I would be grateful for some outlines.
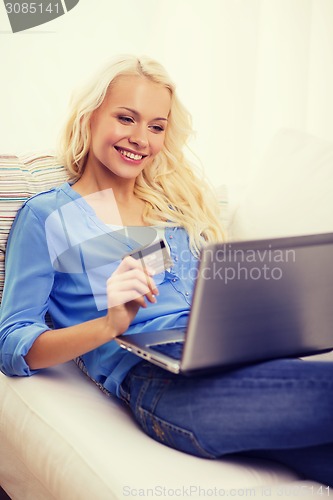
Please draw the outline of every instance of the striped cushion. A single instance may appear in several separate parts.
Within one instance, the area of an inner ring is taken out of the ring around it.
[[[35,194],[44,191],[61,184],[67,180],[68,175],[64,167],[59,164],[54,156],[37,154],[20,156],[0,155],[0,303],[1,301],[5,270],[4,266],[6,243],[11,226],[18,210],[25,201]]]

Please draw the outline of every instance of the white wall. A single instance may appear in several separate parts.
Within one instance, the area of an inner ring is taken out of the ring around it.
[[[310,132],[327,139],[333,139],[333,69],[332,65],[333,43],[333,2],[328,0],[80,0],[78,5],[66,15],[46,24],[24,32],[12,34],[4,8],[0,4],[0,152],[5,153],[53,149],[63,120],[71,91],[113,55],[126,52],[151,55],[164,64],[178,85],[179,95],[192,113],[197,134],[192,146],[201,159],[209,177],[216,183],[235,182],[248,178],[253,166],[278,128],[287,126]]]

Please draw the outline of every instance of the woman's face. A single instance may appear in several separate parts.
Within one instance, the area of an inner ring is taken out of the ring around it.
[[[140,172],[150,164],[163,147],[164,143],[168,117],[171,104],[171,96],[169,90],[163,86],[155,83],[144,77],[136,76],[124,76],[118,78],[112,85],[102,104],[93,114],[91,120],[91,144],[86,167],[108,169],[112,175],[125,179],[135,179]]]

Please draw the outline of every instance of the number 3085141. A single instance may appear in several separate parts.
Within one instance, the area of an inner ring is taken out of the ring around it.
[[[8,14],[41,14],[47,12],[51,14],[54,13],[58,14],[60,11],[59,1],[54,1],[56,2],[51,2],[47,4],[35,2],[25,2],[21,3],[15,2],[8,2],[5,4],[6,10]]]

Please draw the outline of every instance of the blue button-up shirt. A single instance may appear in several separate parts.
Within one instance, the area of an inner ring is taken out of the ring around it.
[[[55,328],[67,327],[105,315],[107,306],[106,281],[119,264],[123,256],[132,250],[155,239],[156,233],[152,227],[136,227],[113,230],[99,219],[90,205],[66,182],[61,186],[30,198],[19,211],[14,223],[8,240],[6,258],[6,278],[1,311],[0,332],[0,369],[8,375],[28,376],[35,372],[29,368],[24,358],[37,337],[50,328],[46,325],[45,316],[49,310]],[[169,270],[154,276],[159,289],[158,302],[140,309],[126,333],[148,332],[168,328],[181,328],[186,326],[191,302],[198,261],[189,250],[188,236],[184,228],[166,227],[165,238],[168,244],[173,265]],[[132,366],[141,361],[138,357],[120,348],[115,341],[111,341],[83,355],[82,359],[90,377],[111,393],[118,395],[119,386]]]

